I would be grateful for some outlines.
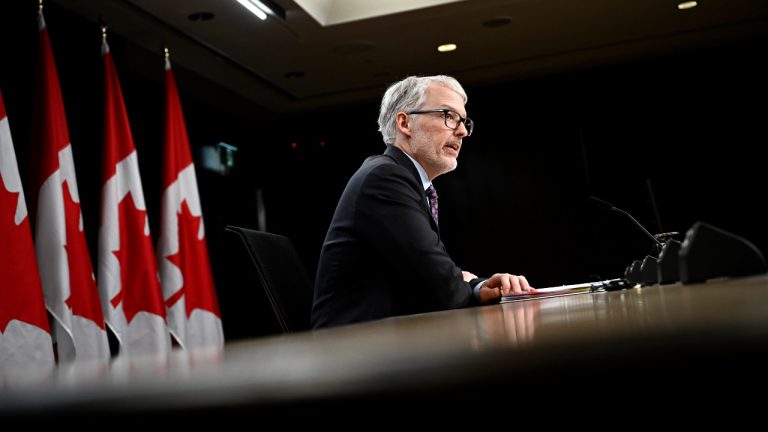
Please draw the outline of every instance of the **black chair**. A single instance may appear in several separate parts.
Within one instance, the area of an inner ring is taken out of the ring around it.
[[[311,329],[310,321],[313,291],[312,284],[292,244],[287,237],[235,226],[227,226],[224,231],[237,237],[249,259],[255,269],[256,279],[263,289],[283,333],[287,333]]]

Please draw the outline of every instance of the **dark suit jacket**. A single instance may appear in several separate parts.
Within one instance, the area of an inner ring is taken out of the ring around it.
[[[395,147],[389,145],[383,155],[368,157],[349,181],[339,201],[321,252],[315,286],[312,322],[314,328],[345,324],[399,315],[462,307],[474,302],[471,287],[481,279],[468,283],[463,280],[461,269],[454,264],[440,239],[439,231],[428,210],[428,202],[417,170],[405,154]]]

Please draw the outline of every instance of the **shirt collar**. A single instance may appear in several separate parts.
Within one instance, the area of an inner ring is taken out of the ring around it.
[[[423,167],[413,158],[409,155],[407,153],[403,152],[410,160],[416,168],[419,174],[422,184],[424,190],[426,190],[431,184]]]

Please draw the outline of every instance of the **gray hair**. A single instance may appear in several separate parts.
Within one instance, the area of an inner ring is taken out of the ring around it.
[[[407,112],[418,109],[424,101],[427,87],[433,83],[446,87],[457,92],[463,99],[466,105],[467,95],[460,83],[454,78],[444,75],[438,75],[424,77],[410,76],[391,85],[386,91],[382,99],[378,121],[380,131],[385,144],[390,145],[395,142],[396,132],[396,113],[401,112]]]

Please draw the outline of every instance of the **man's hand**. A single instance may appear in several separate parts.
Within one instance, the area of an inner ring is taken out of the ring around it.
[[[464,271],[462,271],[463,279],[465,282],[469,282],[474,279],[475,279],[479,278],[474,274],[470,272]]]
[[[527,294],[536,292],[536,290],[529,285],[527,280],[524,276],[518,275],[512,275],[507,273],[497,274],[492,276],[484,282],[479,291],[479,299],[482,303],[486,303],[498,300],[501,296]]]

